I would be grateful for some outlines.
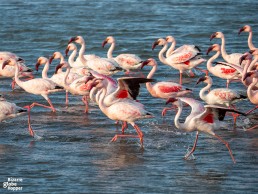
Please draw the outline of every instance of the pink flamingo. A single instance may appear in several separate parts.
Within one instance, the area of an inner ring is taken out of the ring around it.
[[[207,86],[201,89],[199,93],[200,98],[210,105],[223,105],[228,107],[232,107],[235,109],[234,103],[247,98],[247,97],[241,94],[237,91],[232,89],[224,88],[217,88],[210,91],[209,91],[211,87],[213,82],[211,77],[210,76],[207,76],[199,78],[196,84],[198,84],[201,82],[207,83]],[[232,114],[234,118],[234,125],[236,122],[236,120],[239,115],[239,114],[232,113]],[[204,93],[208,91],[210,92],[206,94]]]
[[[119,134],[115,135],[113,139],[111,140],[112,142],[117,140],[117,138],[121,138],[125,137],[132,138],[139,138],[140,140],[141,146],[143,146],[143,134],[139,127],[135,123],[136,120],[142,119],[153,118],[154,116],[149,112],[145,110],[143,105],[140,103],[133,100],[127,98],[121,101],[119,101],[115,102],[108,106],[104,103],[104,99],[106,95],[107,90],[105,85],[106,84],[101,81],[96,82],[96,87],[97,87],[102,90],[99,100],[99,107],[104,114],[110,119],[116,121],[121,121],[129,123],[133,126],[137,133],[137,135]]]
[[[113,36],[109,36],[103,41],[102,46],[103,48],[107,43],[111,45],[107,53],[107,57],[111,59],[114,59],[119,65],[121,67],[126,70],[126,73],[129,74],[131,69],[132,70],[139,69],[141,66],[142,59],[138,56],[134,54],[119,54],[118,56],[114,57],[113,58],[113,54],[112,54],[115,48],[116,42],[115,38]]]
[[[146,87],[149,92],[152,96],[156,98],[169,99],[169,98],[183,96],[189,93],[192,93],[192,90],[188,89],[181,85],[173,82],[169,82],[161,81],[163,82],[158,82],[154,84],[152,84],[149,82],[146,83]],[[151,58],[150,58],[144,62],[143,61],[141,69],[142,68],[147,65],[148,66],[152,66],[152,68],[147,77],[149,79],[151,79],[153,76],[157,69],[157,63],[155,59]],[[162,112],[162,116],[164,116],[169,108],[165,108]]]
[[[252,28],[250,27],[252,26],[246,25],[241,28],[240,29],[238,33],[239,36],[241,33],[242,32],[247,32],[249,33],[248,40],[248,46],[250,50],[252,50],[256,49],[256,48],[253,43],[252,41],[253,35]]]
[[[182,75],[184,71],[194,68],[199,65],[205,61],[207,61],[205,59],[201,58],[199,49],[186,51],[179,52],[175,52],[167,58],[165,58],[163,54],[164,54],[168,47],[168,45],[165,39],[160,38],[153,43],[152,50],[158,45],[164,47],[160,50],[159,55],[159,59],[162,63],[170,66],[180,71],[180,82],[178,83],[182,84]]]
[[[230,64],[223,62],[217,62],[215,66],[212,65],[213,61],[218,58],[221,52],[220,45],[216,44],[213,44],[213,45],[209,47],[207,51],[207,55],[212,51],[216,51],[216,52],[207,62],[207,70],[215,76],[227,80],[226,85],[228,89],[230,81],[234,80],[234,79],[238,80],[239,76],[239,74],[237,70],[231,67],[230,68]]]
[[[220,127],[220,122],[218,122],[223,120],[227,111],[234,112],[236,112],[240,114],[244,114],[235,110],[226,108],[224,107],[213,105],[208,105],[202,106],[204,105],[200,102],[191,98],[180,97],[178,98],[170,98],[167,102],[167,103],[171,102],[178,107],[178,111],[175,117],[174,121],[175,125],[177,128],[188,132],[197,131],[195,140],[194,145],[191,151],[185,155],[184,159],[188,159],[189,157],[195,150],[197,143],[199,132],[203,132],[217,138],[219,140],[226,146],[232,159],[234,163],[236,162],[233,155],[228,142],[224,140],[213,131]],[[179,123],[179,118],[182,112],[183,108],[182,102],[184,102],[191,106],[192,109],[190,115],[186,118],[184,123]]]
[[[210,41],[215,38],[220,38],[221,40],[221,54],[224,60],[228,63],[234,64],[236,65],[240,65],[239,62],[240,57],[244,54],[240,53],[235,53],[229,54],[226,52],[225,43],[225,38],[223,33],[221,32],[217,32],[213,33],[210,37]],[[247,63],[245,62],[244,62],[243,65]]]

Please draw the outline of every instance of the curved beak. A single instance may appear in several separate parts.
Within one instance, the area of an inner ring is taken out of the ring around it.
[[[54,58],[54,56],[51,56],[49,59],[49,64],[51,64]]]
[[[72,42],[76,41],[77,37],[73,37],[69,40],[68,44]]]
[[[251,72],[246,73],[245,78],[244,76],[243,80],[244,82],[247,78],[248,77],[249,77],[255,73],[251,71]]]
[[[240,28],[240,29],[238,33],[238,35],[240,35],[242,31],[243,32],[245,29],[245,27],[244,27]]]
[[[172,103],[178,101],[178,99],[174,98],[170,98],[166,101],[166,105],[170,103]]]
[[[58,70],[64,66],[64,63],[60,63],[62,64],[58,64],[55,69],[55,74],[57,74]]]
[[[68,46],[65,51],[65,56],[68,56],[69,48],[69,46]]]
[[[150,60],[146,60],[142,62],[141,68],[142,70],[144,66],[149,65],[147,64],[151,61]]]
[[[154,49],[159,43],[158,39],[157,41],[154,42],[152,46],[152,50],[154,50]]]
[[[40,64],[40,62],[38,61],[35,66],[36,71],[38,71]]]
[[[2,69],[4,69],[6,65],[9,65],[10,61],[11,60],[7,60],[3,62]]]
[[[102,45],[103,49],[104,47],[107,43],[109,41],[105,40],[102,42]]]
[[[256,51],[254,48],[253,50],[249,50],[249,53],[252,54]]]
[[[197,86],[200,82],[202,82],[206,80],[206,77],[202,77],[198,79],[196,83]]]
[[[212,51],[214,47],[212,46],[211,46],[207,49],[206,54],[207,55]]]
[[[241,65],[243,61],[244,61],[247,56],[245,53],[244,55],[242,55],[239,59],[239,64]]]
[[[216,33],[213,33],[210,37],[210,41],[216,37]]]

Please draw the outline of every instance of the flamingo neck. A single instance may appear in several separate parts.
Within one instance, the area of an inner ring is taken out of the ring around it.
[[[207,86],[206,86],[200,90],[199,95],[202,100],[206,102],[207,102],[208,98],[207,100],[207,94],[205,94],[211,87],[212,86],[212,82],[210,83],[208,83]]]
[[[64,79],[65,90],[66,89],[68,89],[70,87],[67,81],[68,76],[70,72],[70,66],[68,66],[66,72]]]
[[[166,53],[166,58],[170,56],[174,50],[176,45],[176,40],[174,40],[169,48]]]
[[[247,80],[243,81],[245,80],[243,80],[246,75],[247,72],[251,70],[249,67],[253,65],[251,65],[252,61],[251,60],[247,60],[247,64],[245,64],[242,75],[242,79],[241,79],[244,84]]]
[[[250,50],[256,49],[256,47],[254,46],[252,41],[253,33],[252,31],[249,32],[248,41],[248,45]]]
[[[225,61],[226,59],[228,56],[228,55],[225,48],[225,39],[224,35],[221,39],[221,52],[222,56],[224,59]]]
[[[164,56],[164,54],[168,47],[168,46],[167,42],[160,51],[158,56],[160,61],[165,64],[167,64],[166,59]]]
[[[115,42],[113,42],[108,50],[107,54],[107,58],[113,58],[113,53],[115,46]]]
[[[105,85],[102,89],[102,91],[99,97],[99,107],[102,111],[103,113],[107,115],[106,112],[107,114],[108,108],[105,104],[104,101],[106,94],[107,90]]]
[[[47,75],[49,68],[50,65],[48,60],[44,66],[43,70],[42,71],[42,78],[47,79],[48,79],[48,73]]]
[[[86,47],[86,45],[84,41],[82,44],[81,42],[81,47],[79,51],[79,58],[82,63],[85,64],[87,63],[87,61],[84,56],[85,51]]]
[[[212,64],[214,60],[218,58],[221,52],[219,51],[217,51],[212,57],[211,56],[207,62],[207,68],[211,73],[212,70],[211,69],[213,68]]]
[[[74,60],[77,53],[77,49],[76,49],[74,50],[73,50],[68,59],[68,61],[71,67],[76,67],[76,65],[75,60]]]
[[[17,62],[15,65],[15,78],[14,76],[15,81],[17,84],[18,85],[23,88],[22,85],[24,82],[19,79],[19,72],[20,66]]]
[[[148,75],[147,78],[150,79],[152,78],[157,69],[157,65],[154,65]],[[146,87],[149,92],[153,95],[154,95],[152,89],[153,91],[153,84],[152,86],[151,82],[146,82]]]
[[[183,127],[184,124],[180,123],[179,120],[180,116],[182,112],[182,104],[180,103],[179,107],[178,105],[178,110],[175,116],[174,121],[175,126],[179,129],[184,129],[184,125]]]
[[[258,60],[258,56],[256,55],[255,54],[254,58],[250,64],[247,70],[248,72],[251,71],[256,64],[256,63]]]

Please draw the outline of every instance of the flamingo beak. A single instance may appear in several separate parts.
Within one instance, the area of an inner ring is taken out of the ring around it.
[[[249,50],[249,53],[252,54],[256,51],[254,48],[253,50]]]
[[[63,67],[64,63],[60,63],[62,64],[58,64],[55,69],[55,74],[57,74],[58,70]]]
[[[69,48],[68,46],[65,51],[65,56],[68,56]]]
[[[3,62],[2,69],[4,69],[6,65],[9,65],[10,61],[11,60],[7,60]]]
[[[54,58],[54,56],[51,56],[49,59],[49,64],[51,64]]]
[[[89,81],[94,79],[95,77],[91,75],[92,76],[88,76],[85,81],[85,84]]]
[[[144,66],[149,65],[147,64],[151,61],[149,60],[145,60],[147,61],[143,61],[141,67],[142,70]]]
[[[246,72],[245,78],[244,76],[243,80],[244,82],[247,78],[248,77],[252,76],[254,73],[255,72],[248,72],[247,74]]]
[[[158,39],[157,41],[154,42],[152,46],[152,50],[154,50],[154,49],[159,43]]]
[[[216,37],[216,33],[213,33],[210,37],[210,41]]]
[[[196,83],[197,86],[200,82],[202,82],[206,80],[206,77],[202,77],[198,79]]]
[[[247,55],[245,54],[243,55],[239,58],[239,64],[241,65],[244,60],[246,59]]]
[[[72,42],[76,41],[77,37],[73,37],[69,40],[68,44],[70,44]]]
[[[102,42],[102,45],[103,49],[104,47],[107,43],[109,41],[105,40]]]
[[[242,31],[243,32],[245,29],[245,27],[244,27],[240,28],[240,29],[238,33],[238,35],[240,35]]]
[[[212,46],[211,46],[207,49],[206,54],[207,55],[212,51],[214,47]]]
[[[179,100],[175,98],[170,98],[166,101],[166,105],[170,103],[173,103]]]
[[[40,64],[40,62],[38,61],[35,66],[36,71],[38,71]]]

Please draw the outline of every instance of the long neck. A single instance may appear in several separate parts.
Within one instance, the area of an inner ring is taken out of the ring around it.
[[[207,86],[206,86],[200,90],[199,95],[202,100],[207,101],[208,99],[207,98],[207,94],[205,94],[207,90],[208,91],[211,87],[212,85],[212,83],[208,83]]]
[[[255,77],[255,81],[254,81],[248,86],[247,93],[248,97],[251,102],[255,101],[256,103],[258,95],[258,91],[254,89],[254,88],[258,82],[258,79],[256,78]]]
[[[251,70],[249,67],[250,67],[252,62],[250,61],[252,60],[248,60],[247,63],[248,64],[245,64],[242,75],[242,80],[241,78],[242,82],[246,82],[248,80],[243,81],[245,80],[243,80],[246,75],[247,72]]]
[[[247,70],[247,72],[251,71],[256,64],[256,63],[258,60],[258,56],[256,55],[255,54],[254,58],[249,66]]]
[[[212,65],[213,61],[219,57],[220,53],[220,51],[217,51],[212,57],[211,56],[207,62],[207,69],[210,71],[213,66]]]
[[[174,50],[176,45],[176,40],[174,40],[171,45],[169,49],[168,49],[166,53],[166,57],[169,57]]]
[[[251,31],[249,32],[248,41],[248,45],[250,50],[256,49],[256,48],[253,44],[252,40],[253,32]]]
[[[75,63],[74,59],[77,53],[77,49],[76,49],[74,50],[73,50],[68,59],[68,61],[71,67],[76,67],[76,63]]]
[[[68,65],[64,79],[64,84],[66,88],[64,89],[68,89],[70,87],[68,83],[67,84],[67,79],[70,72],[70,68]]]
[[[115,47],[115,42],[113,42],[108,50],[107,54],[107,58],[113,58],[113,55],[112,54]]]
[[[168,46],[167,43],[166,43],[160,51],[158,56],[160,61],[165,64],[167,64],[166,59],[164,56],[165,51],[166,51]]]
[[[47,79],[48,79],[48,73],[47,75],[49,68],[50,64],[49,66],[49,62],[48,60],[44,66],[43,70],[42,71],[42,78]]]
[[[21,88],[24,82],[19,79],[19,72],[20,66],[17,62],[15,65],[15,78],[14,76],[15,80],[15,81],[17,84],[17,86],[18,84]]]
[[[87,61],[84,56],[85,51],[86,47],[85,43],[84,41],[81,45],[81,47],[79,51],[79,58],[82,63],[85,64],[87,63]]]
[[[224,59],[227,58],[228,55],[225,48],[225,38],[224,35],[221,39],[221,52],[222,56]]]
[[[157,65],[154,65],[148,75],[147,78],[150,79],[152,78],[157,69]],[[152,90],[153,84],[152,86],[151,82],[146,82],[146,87],[149,92],[153,95],[155,94],[152,94]]]
[[[107,90],[105,86],[104,88],[103,86],[102,91],[99,98],[99,106],[103,113],[107,115],[108,107],[105,105],[104,100],[104,99],[106,95]]]
[[[183,129],[184,128],[183,124],[179,122],[179,118],[182,112],[182,105],[180,105],[179,107],[178,105],[178,110],[175,116],[174,121],[175,126],[179,129]]]

